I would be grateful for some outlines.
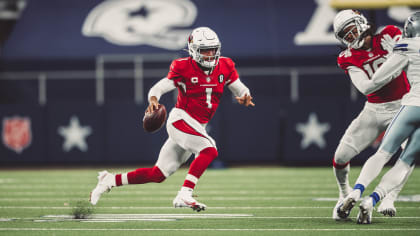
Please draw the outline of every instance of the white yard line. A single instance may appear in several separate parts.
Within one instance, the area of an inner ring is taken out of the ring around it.
[[[381,228],[383,229],[375,228],[368,228],[362,227],[364,228],[340,229],[315,228],[309,229],[304,228],[300,229],[274,228],[270,229],[270,228],[264,229],[266,228],[254,228],[256,229],[248,228],[250,229],[244,228],[235,228],[231,229],[227,228],[210,228],[206,229],[200,228],[178,229],[180,228],[168,229],[162,229],[156,228],[144,229],[138,228],[140,229],[131,228],[123,229],[101,228],[0,228],[0,231],[198,231],[196,230],[203,231],[420,231],[420,228]]]
[[[202,199],[216,201],[262,201],[285,200],[308,199],[315,201],[337,201],[337,198],[328,198],[326,197],[322,198],[314,196],[289,196],[267,197],[260,196],[246,197],[238,196],[230,197],[228,196],[226,197],[210,196],[207,195],[202,197]],[[17,197],[9,198],[11,197],[4,198],[0,197],[0,201],[25,201],[38,202],[73,201],[84,200],[88,198],[84,197],[65,197],[57,198],[33,197],[29,198],[25,197]],[[172,200],[173,196],[169,196],[165,197],[137,197],[133,199],[121,197],[108,197],[102,199],[105,201],[143,201],[168,201],[168,199]],[[420,195],[409,195],[405,196],[399,196],[397,201],[408,202],[420,202]]]
[[[92,214],[90,217],[93,219],[110,219],[114,218],[123,219],[138,219],[153,218],[157,219],[162,218],[218,218],[241,217],[253,217],[253,215],[251,214],[204,214],[200,213],[198,214]],[[46,215],[41,217],[45,218],[73,218],[73,216],[71,215]]]
[[[208,209],[244,209],[332,209],[332,206],[323,206],[319,207],[315,206],[266,206],[262,207],[236,206],[231,207],[208,207]],[[40,206],[0,206],[0,209],[72,209],[72,206],[53,206],[49,207],[45,206],[46,207]],[[95,206],[94,209],[113,209],[117,210],[122,209],[126,210],[129,209],[137,210],[160,209],[174,209],[174,207],[158,207],[160,206],[152,207],[138,207],[134,206],[120,207],[115,206],[113,207],[105,207]],[[397,209],[420,209],[420,207],[408,206],[401,206]]]
[[[338,192],[334,190],[324,190],[320,191],[310,190],[289,190],[267,191],[254,191],[250,190],[242,191],[222,191],[207,190],[201,191],[207,195],[236,195],[252,195],[256,196],[279,195],[294,195],[299,193],[301,194],[324,195],[334,195]],[[70,195],[74,196],[81,195],[86,195],[88,191],[67,191],[63,192],[51,191],[21,191],[17,192],[13,191],[13,192],[4,193],[0,193],[0,196],[3,195],[8,197],[13,196],[50,196]],[[152,196],[161,195],[165,195],[174,196],[176,193],[176,191],[137,191],[126,190],[122,191],[118,191],[112,194],[119,195],[148,195]]]
[[[314,198],[307,196],[308,197],[298,196],[290,196],[288,197],[202,197],[201,199],[216,201],[252,201],[250,200],[259,201],[285,200],[308,199]],[[3,201],[11,201],[16,202],[20,201],[41,202],[71,201],[85,200],[89,198],[84,197],[52,198],[37,197],[29,198],[22,198],[17,197],[13,198],[0,198],[0,202]],[[113,201],[111,202],[120,201],[126,202],[131,201],[164,201],[173,200],[173,196],[169,196],[167,197],[139,197],[133,198],[111,197],[105,197],[101,198],[101,201]]]
[[[116,222],[139,221],[170,221],[182,219],[244,219],[248,220],[253,219],[280,219],[293,220],[300,219],[298,220],[307,219],[331,219],[331,216],[298,216],[294,217],[286,216],[255,216],[251,214],[200,214],[194,214],[94,214],[85,219],[74,219],[73,215],[47,215],[37,218],[1,218],[1,222],[14,221],[18,221],[20,220],[38,222],[55,222],[74,221],[90,223],[93,222]],[[392,219],[420,219],[420,217],[393,217]],[[391,219],[390,217],[380,216],[382,217],[374,217],[380,219]]]
[[[274,182],[269,184],[261,184],[260,182],[252,184],[248,183],[241,183],[229,182],[229,184],[223,184],[217,185],[209,184],[202,187],[202,191],[211,190],[216,190],[225,189],[232,190],[236,189],[241,190],[245,188],[253,188],[257,191],[264,189],[264,190],[271,189],[277,190],[280,188],[286,188],[296,190],[302,190],[302,184],[298,184],[288,183],[287,184]],[[12,183],[14,184],[5,184],[0,186],[0,190],[3,189],[17,189],[21,190],[25,189],[29,190],[34,189],[38,190],[41,189],[67,189],[65,190],[74,189],[88,189],[90,190],[96,186],[96,183],[88,184],[82,184],[78,183],[70,184],[56,184],[46,183],[22,184]],[[306,183],[305,189],[308,191],[315,190],[331,190],[331,188],[334,188],[338,185],[334,183],[327,184],[323,184],[318,181],[318,183]],[[178,185],[163,185],[149,186],[142,188],[146,191],[154,190],[173,189],[177,190],[181,186],[177,184]]]

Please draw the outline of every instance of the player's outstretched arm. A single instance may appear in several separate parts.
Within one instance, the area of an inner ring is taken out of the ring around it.
[[[253,97],[251,95],[245,94],[244,96],[240,97],[235,97],[235,98],[238,102],[238,103],[247,107],[250,106],[254,107],[255,105],[252,101]]]
[[[246,106],[255,106],[255,105],[252,101],[253,98],[252,97],[248,88],[241,82],[239,78],[236,80],[228,86],[228,87],[234,95],[239,104]]]

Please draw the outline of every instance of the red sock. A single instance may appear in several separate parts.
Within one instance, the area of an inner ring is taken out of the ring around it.
[[[333,158],[333,167],[337,169],[344,169],[350,162],[350,161],[346,163],[342,164],[339,164],[335,162],[335,158]]]
[[[213,160],[217,157],[218,153],[216,149],[217,148],[210,147],[201,151],[191,164],[189,170],[188,174],[185,181],[184,182],[183,186],[186,187],[193,189],[195,186],[198,180]]]
[[[166,177],[163,174],[157,166],[152,167],[154,168],[140,168],[133,171],[127,173],[127,177],[129,185],[130,184],[142,184],[146,183],[153,182],[159,183],[165,180]],[[121,174],[117,174],[119,175],[116,175],[116,185],[118,186],[122,185]]]

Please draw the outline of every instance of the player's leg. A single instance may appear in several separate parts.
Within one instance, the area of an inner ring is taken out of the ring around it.
[[[397,212],[396,208],[394,205],[395,200],[397,199],[399,194],[404,186],[415,167],[413,163],[410,170],[400,184],[389,192],[385,196],[381,201],[379,206],[377,210],[377,212],[382,214],[385,216],[389,216],[391,217],[396,216],[396,212]]]
[[[127,173],[123,173],[114,175],[106,171],[99,172],[98,183],[94,190],[91,193],[90,201],[94,205],[96,204],[103,193],[108,192],[114,187],[131,184],[141,184],[153,182],[158,183],[163,181],[177,170],[181,164],[185,162],[191,154],[191,153],[183,149],[169,138],[168,138],[164,145],[162,146],[157,163],[154,167],[148,168],[140,168]]]
[[[336,220],[346,219],[350,212],[351,208],[340,212],[339,208],[343,206],[343,201],[352,189],[349,184],[348,180],[348,176],[350,168],[350,160],[362,151],[375,140],[383,129],[383,125],[379,124],[376,118],[376,114],[372,110],[365,107],[355,120],[354,119],[345,132],[335,153],[333,161],[333,170],[339,189],[339,198],[333,210],[332,218]]]
[[[192,191],[197,183],[198,180],[210,164],[218,155],[217,149],[214,147],[208,147],[199,152],[199,153],[192,162],[189,168],[189,170],[183,185],[184,188],[188,188]]]
[[[406,137],[400,142],[396,145],[392,145],[388,150],[381,148],[390,138],[387,134],[392,126],[395,126],[395,117],[401,115],[402,108],[400,109],[390,123],[381,145],[377,152],[366,161],[357,180],[352,192],[344,199],[343,209],[351,209],[360,198],[362,195],[366,186],[379,174],[383,167],[391,158],[396,151],[398,151],[399,147]],[[376,116],[379,121],[378,124],[386,124],[390,121],[387,121],[392,113],[386,113],[384,114],[380,113]]]
[[[399,112],[394,118],[388,128],[386,132],[383,140],[377,152],[372,156],[368,160],[364,165],[358,178],[354,189],[359,190],[361,194],[367,186],[378,176],[383,167],[391,158],[398,150],[402,143],[412,134],[416,127],[413,123],[413,117],[420,117],[420,112],[417,114],[410,111],[409,107],[403,106]]]
[[[384,175],[380,183],[370,197],[363,201],[360,206],[360,210],[358,216],[358,223],[365,224],[369,224],[371,220],[371,214],[377,202],[386,196],[386,194],[405,183],[413,167],[415,159],[420,153],[420,129],[417,128],[420,123],[420,108],[416,107],[407,107],[403,107],[403,108],[393,121],[389,128],[382,144],[380,148],[391,152],[395,146],[400,145],[409,135],[410,139],[407,146],[401,154],[400,158],[391,170]]]
[[[392,168],[385,174],[381,180],[379,185],[375,189],[373,193],[367,198],[362,201],[359,207],[359,212],[357,216],[357,224],[371,224],[372,213],[375,205],[390,191],[397,186],[404,182],[407,178],[412,169],[410,165],[400,159],[396,163],[393,168]]]
[[[348,177],[350,169],[350,160],[358,154],[356,150],[355,150],[346,143],[340,142],[340,143],[336,151],[335,156],[333,160],[333,171],[338,185],[339,191],[339,197],[337,203],[333,209],[332,218],[338,220],[344,219],[347,217],[339,216],[337,212],[338,208],[343,204],[343,200],[348,194],[352,189],[349,183]]]
[[[356,150],[346,143],[342,142],[341,141],[335,153],[333,161],[333,171],[338,185],[339,191],[339,196],[342,197],[346,197],[349,192],[353,188],[351,188],[349,183],[348,176],[350,169],[350,160],[354,158],[358,153]]]
[[[170,138],[168,138],[162,147],[160,151],[158,159],[154,167],[150,168],[140,168],[130,172],[116,175],[116,181],[118,186],[129,184],[142,184],[152,182],[159,183],[164,181],[168,177],[174,173],[180,166],[191,154],[191,153],[182,148],[178,145]]]
[[[381,213],[386,216],[391,216],[391,217],[396,215],[396,209],[394,205],[394,202],[397,198],[399,194],[415,167],[414,163],[411,168],[411,170],[404,179],[402,183],[400,183],[397,187],[392,190],[381,200],[381,204],[379,206],[377,210],[377,212]],[[406,149],[407,143],[407,139],[401,144],[401,149],[402,147],[403,151]]]
[[[195,154],[195,159],[191,164],[184,183],[173,202],[174,207],[189,207],[197,211],[201,211],[207,207],[203,204],[198,202],[192,197],[192,193],[200,177],[210,164],[218,155],[216,147],[213,139],[209,137],[204,128],[204,127],[197,123],[181,119],[181,120],[172,121],[167,126],[168,132],[171,138],[173,138],[179,145]]]

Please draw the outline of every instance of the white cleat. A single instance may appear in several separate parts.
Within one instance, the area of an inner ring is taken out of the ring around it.
[[[173,201],[173,205],[175,208],[179,208],[186,207],[191,208],[195,211],[199,212],[206,209],[206,205],[198,202],[192,197],[192,191],[179,191],[177,195]]]
[[[394,205],[394,201],[391,200],[387,198],[384,198],[381,202],[380,206],[378,207],[377,212],[382,214],[385,216],[389,216],[391,217],[396,216],[396,209]]]
[[[353,190],[353,191],[349,193],[347,197],[345,198],[344,199],[342,204],[338,206],[337,210],[337,214],[340,219],[347,219],[352,209],[355,205],[358,200],[359,200],[360,196],[360,190]]]
[[[338,214],[338,209],[343,203],[344,198],[352,191],[352,188],[348,187],[346,191],[340,193],[339,198],[334,208],[333,209],[332,215],[332,219],[339,221],[340,220],[347,220],[347,218],[341,218]]]
[[[359,212],[357,216],[357,224],[371,224],[371,221],[373,209],[373,201],[372,197],[369,197],[364,200],[361,203],[359,207]]]
[[[96,205],[101,196],[104,192],[109,192],[114,185],[115,187],[115,176],[112,174],[106,171],[101,171],[103,172],[99,172],[98,179],[98,183],[96,187],[94,188],[90,194],[90,201],[92,205]]]
[[[344,220],[347,218],[341,218],[338,214],[338,209],[343,203],[343,198],[339,198],[339,199],[336,204],[333,210],[332,217],[333,219],[338,221],[340,220]]]

